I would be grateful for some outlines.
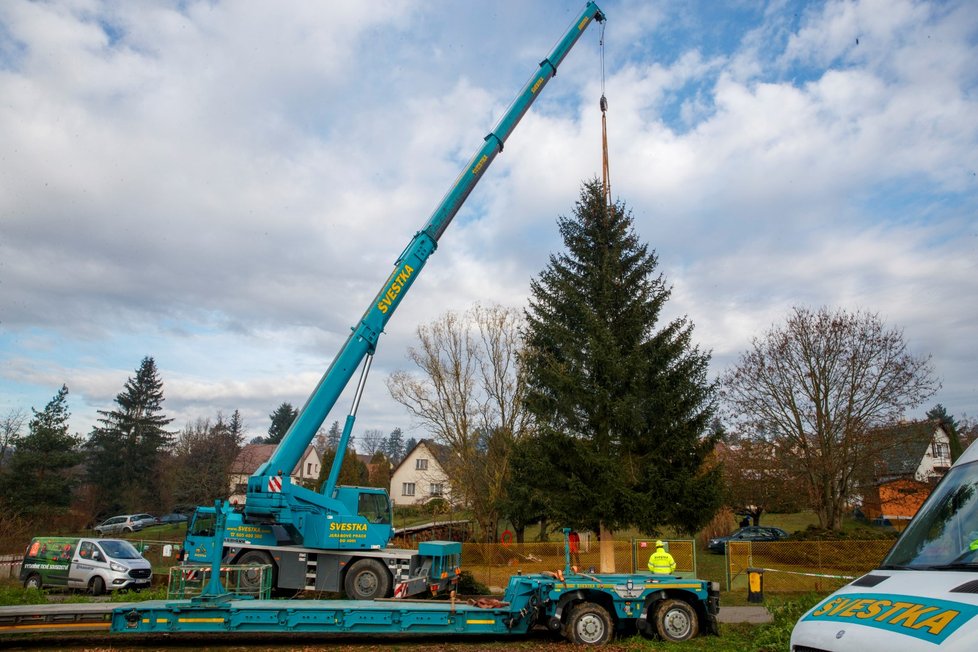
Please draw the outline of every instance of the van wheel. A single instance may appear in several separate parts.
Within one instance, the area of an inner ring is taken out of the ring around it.
[[[42,588],[42,581],[40,575],[33,573],[28,576],[24,583],[24,587],[27,589],[33,589],[38,590]]]
[[[344,582],[344,590],[348,598],[356,600],[373,600],[388,597],[390,593],[392,580],[387,568],[379,561],[375,559],[359,559],[347,570]]]
[[[268,565],[272,568],[264,572],[271,572],[271,580],[264,585],[275,588],[275,566],[270,555],[266,552],[258,550],[254,550],[244,553],[235,564],[245,566],[252,565],[256,566]],[[258,596],[263,586],[261,569],[243,569],[239,575],[239,586],[242,593]]]
[[[97,596],[102,595],[105,591],[105,582],[100,576],[96,576],[91,580],[89,585],[91,592],[93,596]]]
[[[127,526],[123,528],[123,532],[125,533],[129,533],[129,534],[133,533],[133,529],[132,528]]]
[[[687,602],[676,599],[671,599],[662,601],[655,610],[655,616],[654,621],[656,630],[659,636],[666,641],[679,642],[694,638],[698,633],[698,618],[693,608]]]

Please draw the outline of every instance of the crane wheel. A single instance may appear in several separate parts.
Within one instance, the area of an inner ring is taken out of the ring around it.
[[[346,572],[344,583],[344,590],[347,597],[356,600],[371,600],[388,597],[391,593],[392,578],[386,566],[378,560],[369,558],[355,561]]]

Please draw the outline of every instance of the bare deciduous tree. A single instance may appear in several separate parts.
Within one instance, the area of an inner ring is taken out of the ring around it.
[[[782,454],[806,480],[813,507],[822,527],[840,529],[845,505],[855,486],[859,470],[872,462],[889,442],[872,436],[874,429],[894,422],[932,396],[939,387],[928,359],[911,354],[900,330],[887,328],[876,314],[794,308],[785,324],[754,340],[751,347],[723,378],[723,396],[736,430],[755,433],[777,443]]]
[[[485,536],[492,537],[498,523],[512,445],[529,427],[528,416],[523,407],[524,380],[519,357],[522,347],[519,329],[522,318],[518,310],[497,306],[476,306],[464,314],[448,312],[429,324],[417,328],[418,346],[410,349],[407,355],[421,373],[397,371],[388,378],[387,384],[393,398],[406,407],[416,420],[425,426],[437,442],[448,447],[450,453],[446,470],[452,481],[453,496],[472,507]]]
[[[27,420],[27,412],[21,408],[13,408],[4,417],[0,418],[0,470],[3,469],[7,462],[8,455]]]
[[[753,520],[753,525],[760,525],[761,516],[766,512],[793,512],[808,504],[807,496],[808,490],[803,480],[793,470],[793,465],[782,464],[778,443],[759,437],[729,437],[726,445],[718,448],[718,454],[723,463],[723,471],[725,504],[736,514],[745,514]]]

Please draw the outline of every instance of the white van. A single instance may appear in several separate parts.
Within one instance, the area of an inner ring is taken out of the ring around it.
[[[878,568],[852,582],[822,601],[800,619],[792,630],[791,651],[860,652],[961,652],[978,650],[978,489],[978,443],[974,443],[955,463],[925,502]]]
[[[152,571],[151,564],[128,542],[123,540],[63,537],[35,537],[27,548],[21,569],[20,578],[26,588],[41,588],[47,586],[57,586],[87,590],[97,596],[108,590],[149,588],[151,584]]]

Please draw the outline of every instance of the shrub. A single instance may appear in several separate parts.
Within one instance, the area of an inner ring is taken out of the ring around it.
[[[42,590],[32,589],[26,589],[18,585],[10,585],[4,584],[0,586],[0,605],[19,605],[46,604],[48,601],[46,592]]]
[[[462,571],[458,581],[457,594],[462,595],[489,595],[490,591],[488,587],[475,579],[471,572],[467,571]]]
[[[736,522],[732,511],[729,507],[725,506],[716,512],[711,520],[696,536],[697,542],[701,548],[706,548],[708,544],[709,539],[727,535],[734,529]]]
[[[794,626],[802,615],[817,604],[824,596],[815,593],[782,602],[774,601],[767,607],[773,617],[773,622],[759,627],[754,642],[753,652],[781,652],[790,648],[790,636]]]

